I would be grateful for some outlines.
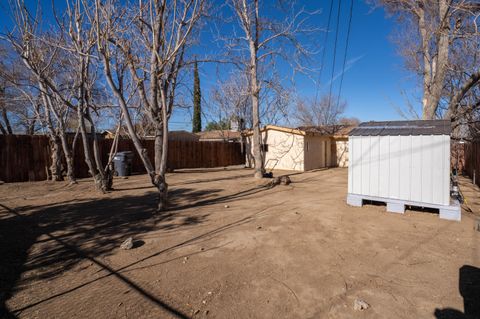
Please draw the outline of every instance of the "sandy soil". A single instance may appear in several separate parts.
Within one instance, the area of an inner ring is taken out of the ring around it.
[[[463,211],[462,222],[442,221],[435,213],[408,211],[405,215],[386,213],[383,205],[368,205],[361,208],[350,207],[345,204],[347,169],[331,169],[292,175],[292,185],[268,188],[253,179],[251,170],[232,168],[227,170],[187,171],[169,174],[172,210],[160,215],[152,215],[156,196],[145,175],[115,180],[115,191],[105,195],[94,192],[90,180],[82,180],[78,185],[70,186],[48,182],[5,184],[0,187],[0,317],[13,318],[359,318],[477,318],[480,302],[480,232],[474,230],[479,207]],[[135,249],[122,251],[118,246],[129,236],[135,237]],[[356,297],[366,301],[371,307],[362,311],[354,311],[353,306]],[[473,188],[468,190],[469,202],[479,203],[480,192]]]

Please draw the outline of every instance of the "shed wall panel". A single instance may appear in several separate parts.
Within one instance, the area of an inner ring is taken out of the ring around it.
[[[410,196],[412,201],[422,201],[422,157],[421,146],[422,136],[412,136],[411,143],[412,143],[411,164],[411,194]]]
[[[422,165],[421,171],[422,179],[422,201],[429,203],[433,202],[433,192],[432,185],[433,179],[432,174],[434,165],[432,163],[434,159],[433,156],[433,146],[431,136],[421,136],[422,143],[421,143]]]
[[[399,198],[411,200],[411,167],[412,149],[411,136],[405,136],[400,138],[401,149],[400,154],[400,167],[399,172],[400,170],[399,183]]]
[[[379,160],[379,197],[389,197],[389,184],[390,174],[389,165],[390,165],[389,161],[390,155],[389,157],[390,151],[390,140],[389,136],[379,136],[379,147],[380,151]]]
[[[372,196],[379,196],[379,185],[380,167],[379,163],[380,151],[380,141],[379,143],[380,137],[378,136],[370,136],[370,175],[371,173],[369,184],[369,194]]]
[[[353,165],[348,165],[348,193],[353,193],[353,189],[352,185],[353,181]],[[352,138],[351,136],[347,142],[348,144],[349,153],[349,157],[353,157],[354,156],[353,149],[352,144],[353,146],[353,142],[352,140],[356,138],[352,136]],[[350,163],[352,163],[352,159],[351,158]]]
[[[450,137],[446,135],[424,135],[422,136],[351,136],[349,140],[350,159],[349,172],[349,193],[356,194],[433,204],[450,205],[449,187],[450,151]]]
[[[400,136],[390,136],[390,141],[389,164],[389,197],[392,198],[399,199],[400,185],[400,165],[401,149]]]
[[[371,144],[371,138],[372,137],[368,136],[361,139],[361,160],[360,158],[361,166],[361,177],[362,175],[361,184],[361,190],[362,194],[370,195],[370,166]]]
[[[353,177],[352,184],[352,192],[358,194],[362,193],[361,189],[362,179],[362,149],[361,138],[354,137],[354,140],[352,150],[352,173]]]

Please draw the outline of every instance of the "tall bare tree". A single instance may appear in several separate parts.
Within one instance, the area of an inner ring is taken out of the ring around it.
[[[5,37],[15,50],[32,76],[39,91],[45,114],[46,125],[50,134],[53,151],[52,156],[52,162],[57,163],[61,160],[58,157],[60,147],[63,152],[67,166],[66,176],[71,183],[76,183],[71,147],[67,139],[67,124],[71,111],[62,92],[71,92],[71,83],[65,75],[64,66],[69,63],[59,46],[51,45],[58,40],[58,35],[43,33],[39,32],[39,13],[33,13],[29,11],[23,0],[17,0],[13,8],[13,12],[15,24],[15,29]],[[55,170],[52,174],[55,180],[63,180],[62,175],[56,169],[57,165],[51,165]]]
[[[422,118],[427,119],[432,119],[441,115],[441,108],[442,100],[447,100],[448,116],[452,117],[458,107],[461,100],[480,82],[480,69],[478,64],[472,69],[462,68],[462,73],[455,72],[453,65],[459,56],[454,53],[457,47],[464,46],[466,42],[479,42],[477,23],[480,11],[480,5],[478,1],[466,0],[440,0],[436,1],[426,0],[373,0],[372,2],[385,6],[387,10],[398,18],[400,33],[399,50],[406,59],[407,66],[416,72],[421,77],[423,90],[422,105]],[[462,52],[476,59],[477,51]],[[446,93],[446,87],[455,82],[455,89]],[[457,74],[454,82],[449,81],[452,77],[452,71]]]
[[[96,82],[98,78],[93,70],[97,66],[92,63],[94,51],[97,43],[94,15],[94,5],[82,0],[66,0],[67,7],[64,20],[56,19],[65,39],[63,48],[69,52],[72,57],[72,74],[74,74],[74,84],[75,92],[74,97],[71,102],[67,100],[65,102],[70,107],[76,110],[79,130],[81,134],[84,154],[86,163],[98,189],[105,192],[112,188],[113,176],[113,171],[110,163],[103,167],[99,146],[98,137],[96,133],[96,125],[91,114],[96,111],[95,98]],[[90,132],[86,132],[88,127]]]
[[[95,11],[97,46],[103,63],[105,76],[112,92],[121,108],[129,134],[153,184],[157,187],[159,195],[158,211],[166,210],[168,187],[166,177],[168,146],[168,122],[173,110],[178,82],[179,73],[185,65],[185,57],[189,47],[192,35],[201,17],[206,3],[202,0],[156,0],[142,1],[126,4],[119,1],[110,0],[101,2],[97,0]],[[124,81],[130,81],[138,94],[142,108],[155,130],[155,145],[154,164],[153,166],[134,127],[129,110],[129,97],[124,90]],[[123,73],[117,71],[124,65],[128,66],[129,72],[128,77],[124,77]]]
[[[301,99],[297,102],[295,116],[300,125],[305,126],[331,126],[340,124],[341,117],[345,111],[346,107],[346,102],[342,101],[338,104],[334,103],[330,103],[328,95],[324,95],[317,101]]]
[[[252,107],[253,149],[254,165],[255,171],[253,175],[257,178],[262,178],[265,172],[264,164],[264,156],[261,150],[262,141],[260,128],[261,124],[260,109],[260,99],[262,88],[264,83],[259,76],[261,68],[270,62],[273,66],[275,59],[283,55],[286,61],[299,62],[294,57],[305,56],[309,51],[299,42],[299,37],[315,30],[305,26],[309,15],[302,9],[297,9],[293,1],[288,8],[288,13],[276,16],[266,14],[266,11],[262,11],[265,7],[261,6],[259,0],[229,0],[229,4],[237,19],[242,35],[228,41],[228,47],[240,53],[238,64],[249,74],[249,91]],[[279,6],[285,5],[283,1],[278,1]],[[302,68],[301,64],[295,64],[295,67]]]

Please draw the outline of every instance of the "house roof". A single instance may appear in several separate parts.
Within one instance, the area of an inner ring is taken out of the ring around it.
[[[375,122],[373,121],[361,123],[358,127],[350,131],[349,136],[395,136],[402,135],[400,136],[417,135],[450,135],[451,131],[451,122],[447,120],[415,120],[413,121],[389,121]]]
[[[309,132],[313,132],[318,133],[325,136],[342,137],[347,137],[349,133],[356,126],[346,125],[326,125],[322,126],[302,126],[297,129],[303,130]]]
[[[350,126],[337,125],[335,126],[301,126],[297,128],[291,128],[273,125],[268,125],[261,129],[261,133],[268,130],[274,130],[287,133],[305,136],[327,136],[340,137],[347,136],[352,127]],[[253,131],[250,130],[243,134],[247,136],[253,135]]]
[[[241,133],[237,131],[225,130],[214,130],[210,131],[207,131],[196,133],[200,140],[225,140],[240,139],[241,137]]]
[[[197,141],[199,140],[199,136],[197,134],[193,133],[183,130],[179,130],[175,131],[170,131],[168,132],[168,136],[170,140],[189,140],[193,141],[193,140]]]

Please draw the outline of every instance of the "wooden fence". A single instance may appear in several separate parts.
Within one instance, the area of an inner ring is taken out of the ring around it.
[[[479,187],[480,185],[480,142],[475,142],[471,143],[464,144],[465,156],[465,168],[464,170],[470,178],[472,178]]]
[[[0,135],[0,180],[7,182],[38,181],[47,179],[47,172],[51,162],[49,142],[48,137],[39,135]],[[209,168],[245,164],[245,159],[242,153],[240,143],[218,142],[176,141],[169,141],[169,148],[167,166],[172,169],[195,168]],[[80,178],[89,177],[88,170],[84,157],[82,142],[79,138],[75,146],[74,162],[75,175]],[[118,151],[132,151],[134,156],[131,170],[135,173],[144,173],[145,169],[137,153],[131,140],[119,140]],[[99,139],[99,147],[103,163],[106,164],[113,139]],[[153,165],[154,162],[154,140],[144,140],[142,143],[147,150]],[[71,145],[73,139],[69,137]]]

